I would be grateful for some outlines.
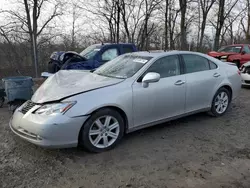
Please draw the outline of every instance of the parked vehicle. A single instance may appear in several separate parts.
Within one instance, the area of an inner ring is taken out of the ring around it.
[[[235,44],[233,45],[225,46],[219,49],[217,52],[213,51],[212,51],[207,54],[218,59],[225,62],[226,61],[235,63],[239,69],[244,63],[250,61],[250,48],[249,44]]]
[[[199,112],[209,112],[215,116],[221,116],[226,112],[231,101],[237,97],[241,87],[241,78],[237,67],[220,61],[205,54],[190,52],[173,51],[161,53],[140,52],[122,55],[110,61],[93,72],[87,72],[78,70],[64,71],[63,70],[48,78],[32,97],[32,99],[16,110],[10,122],[10,127],[14,133],[26,140],[39,146],[59,148],[66,147],[73,147],[79,145],[93,152],[101,152],[113,148],[122,138],[124,134],[143,128]]]
[[[80,53],[75,52],[71,51],[65,52],[59,51],[61,52],[53,52],[51,56],[50,55],[50,60],[48,66],[48,72],[50,73],[54,73],[60,70],[78,69],[85,70],[90,70],[95,69],[107,62],[113,59],[122,54],[133,52],[137,51],[136,47],[134,44],[124,43],[114,44],[108,43],[104,43],[106,44],[98,44],[92,45],[87,48]]]
[[[243,86],[250,86],[250,61],[246,63],[241,66],[240,71],[241,71],[242,83]]]

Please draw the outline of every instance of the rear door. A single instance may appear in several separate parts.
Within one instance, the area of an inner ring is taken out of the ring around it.
[[[221,75],[220,71],[216,64],[201,56],[193,54],[183,54],[182,56],[184,63],[185,67],[186,81],[186,88],[187,86],[186,95],[186,110],[185,108],[186,113],[187,113],[203,109],[209,107],[212,101],[212,100],[214,93],[214,88],[216,88],[218,84],[222,81],[224,75]]]

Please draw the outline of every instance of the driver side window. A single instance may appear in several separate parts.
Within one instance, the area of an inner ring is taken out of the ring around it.
[[[167,56],[162,58],[155,61],[147,71],[148,72],[154,72],[159,73],[161,78],[169,77],[173,76],[180,75],[180,67],[179,60],[178,56],[174,55],[170,55],[172,56]]]
[[[109,61],[117,57],[118,55],[118,50],[115,48],[110,48],[112,49],[108,49],[104,52],[103,53],[101,57],[102,60],[105,61]]]

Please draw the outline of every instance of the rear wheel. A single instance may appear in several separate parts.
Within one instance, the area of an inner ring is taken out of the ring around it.
[[[101,152],[114,148],[119,142],[123,136],[124,132],[124,128],[125,126],[124,121],[121,115],[116,111],[112,109],[106,108],[108,109],[103,109],[98,111],[91,115],[91,116],[83,126],[82,131],[81,129],[79,140],[79,144],[88,150],[92,152]]]
[[[230,104],[231,100],[231,93],[225,88],[220,88],[216,93],[213,99],[211,110],[212,111],[210,111],[212,115],[218,117],[218,116],[222,116],[227,110]]]

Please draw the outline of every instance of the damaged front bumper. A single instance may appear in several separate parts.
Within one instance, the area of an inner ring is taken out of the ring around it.
[[[249,64],[245,64],[240,68],[242,81],[242,85],[250,86],[250,66]]]
[[[30,110],[24,114],[18,108],[14,113],[9,123],[10,128],[15,134],[24,139],[36,145],[48,148],[61,148],[76,147],[78,144],[78,139],[81,128],[85,121],[87,120],[88,116],[74,117],[68,117],[67,115],[49,116],[35,114],[31,112],[37,107],[32,107],[34,108]]]

